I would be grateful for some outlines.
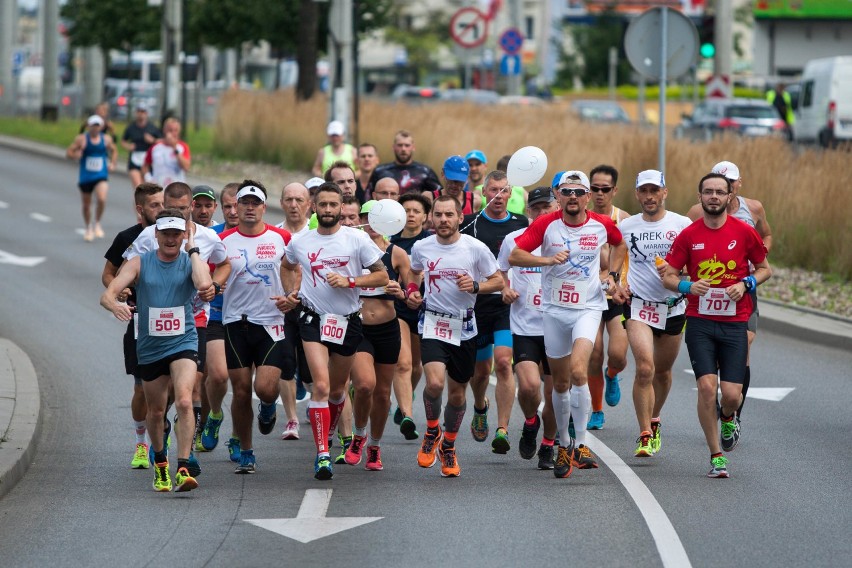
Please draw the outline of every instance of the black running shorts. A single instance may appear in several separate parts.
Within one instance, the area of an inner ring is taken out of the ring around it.
[[[373,356],[375,364],[385,364],[394,365],[397,363],[401,347],[401,335],[398,320],[395,318],[387,322],[373,325],[363,325],[363,338],[356,351],[368,353]]]
[[[456,382],[462,384],[468,383],[473,376],[476,359],[476,338],[463,341],[457,346],[435,339],[421,339],[421,359],[424,366],[430,363],[437,362],[444,363],[449,377]]]
[[[303,307],[299,319],[300,333],[303,342],[313,342],[320,343],[328,349],[329,353],[334,353],[343,356],[349,356],[354,355],[361,340],[363,335],[362,330],[362,321],[358,314],[352,314],[345,316],[348,321],[346,333],[343,339],[343,343],[339,344],[327,341],[321,341],[320,325],[321,317],[317,314]]]
[[[687,318],[685,341],[696,379],[706,375],[718,375],[720,380],[732,383],[742,384],[745,376],[748,355],[747,322],[721,322],[694,316]]]
[[[147,382],[153,381],[162,376],[170,376],[170,362],[182,359],[189,359],[194,361],[198,366],[199,362],[197,352],[190,350],[186,350],[164,357],[164,358],[149,364],[139,364],[138,369],[139,375],[142,381]]]
[[[283,340],[275,342],[262,325],[247,322],[237,321],[225,325],[226,341],[226,360],[228,369],[235,369],[265,366],[271,366],[281,368],[283,363]]]
[[[530,361],[540,365],[541,363],[544,374],[549,375],[550,373],[549,363],[545,353],[544,336],[526,336],[513,334],[513,368],[519,363],[525,361]]]

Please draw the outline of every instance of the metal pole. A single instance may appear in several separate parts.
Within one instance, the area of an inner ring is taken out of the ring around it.
[[[13,86],[13,38],[17,24],[17,0],[0,0],[0,114],[9,115],[14,113],[15,90]]]
[[[617,67],[618,65],[618,51],[616,47],[610,47],[608,55],[609,69],[608,77],[609,99],[613,101],[616,99]]]
[[[646,123],[645,104],[646,88],[646,80],[644,74],[639,74],[638,93],[638,117],[640,125],[644,126]]]
[[[658,170],[665,173],[665,150],[666,138],[665,123],[666,101],[667,69],[667,65],[668,57],[667,50],[669,38],[668,35],[668,8],[662,6],[661,19],[661,67],[659,103],[659,113]]]
[[[510,22],[511,26],[522,30],[522,23],[521,4],[520,0],[509,0],[508,5]],[[518,73],[507,77],[507,91],[508,95],[516,96],[521,94],[521,86],[523,75],[523,64],[521,64],[521,68]]]
[[[732,0],[716,0],[716,14],[714,24],[714,35],[716,51],[714,64],[715,64],[714,75],[719,76],[726,77],[730,79],[732,71],[732,62],[733,40],[732,32],[733,24],[733,15]]]
[[[59,67],[58,62],[59,34],[58,30],[59,14],[59,7],[58,0],[45,0],[42,6],[45,12],[44,18],[43,41],[43,73],[41,119],[45,121],[55,122],[58,118],[59,102]]]

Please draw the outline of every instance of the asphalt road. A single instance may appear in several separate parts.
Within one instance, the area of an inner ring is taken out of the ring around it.
[[[32,359],[41,385],[44,421],[36,459],[23,480],[0,503],[0,564],[7,566],[171,565],[186,566],[330,565],[344,563],[354,566],[500,566],[543,565],[662,566],[666,557],[670,566],[839,566],[852,564],[852,520],[849,383],[852,354],[762,332],[752,353],[753,387],[795,389],[780,401],[750,399],[745,408],[742,442],[730,456],[731,479],[707,480],[708,454],[695,414],[696,393],[684,346],[676,363],[674,385],[664,413],[663,450],[655,459],[632,458],[637,430],[630,397],[632,367],[624,372],[622,404],[606,408],[606,427],[596,435],[604,462],[599,470],[575,472],[569,480],[558,480],[516,455],[521,416],[516,407],[511,426],[512,452],[500,457],[462,431],[458,441],[461,478],[442,479],[437,468],[426,470],[416,467],[417,442],[406,442],[391,423],[383,441],[384,472],[367,472],[360,467],[336,466],[334,480],[323,484],[312,479],[313,445],[306,425],[298,442],[256,435],[257,475],[235,476],[224,446],[201,456],[200,489],[188,494],[157,494],[151,489],[152,471],[129,469],[134,439],[129,409],[132,379],[124,375],[121,348],[122,325],[98,305],[103,255],[113,235],[133,222],[129,184],[122,175],[114,179],[104,226],[109,238],[88,244],[82,241],[75,165],[0,148],[0,251],[26,257],[43,256],[48,260],[32,268],[0,263],[0,335],[17,343]],[[377,517],[381,519],[306,544],[258,527],[246,520],[296,518],[300,527],[340,525],[339,517]],[[313,494],[300,512],[307,490],[332,489],[325,522],[303,518],[318,515],[327,494]],[[648,521],[633,498],[643,496]],[[415,403],[417,421],[423,423],[422,407]],[[221,435],[230,433],[227,419]]]

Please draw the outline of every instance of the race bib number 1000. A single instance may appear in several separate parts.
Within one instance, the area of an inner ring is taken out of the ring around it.
[[[426,312],[423,325],[423,339],[436,339],[456,346],[460,346],[462,322],[461,319],[442,316],[439,316],[430,312]]]
[[[149,309],[148,326],[148,332],[150,336],[159,337],[165,337],[183,335],[185,332],[185,313],[183,305],[169,308],[156,308],[152,307]]]
[[[343,316],[332,314],[322,314],[320,322],[321,340],[322,341],[343,345],[349,321]]]
[[[699,314],[705,315],[722,316],[732,316],[736,315],[736,302],[728,296],[724,288],[711,288],[704,295],[699,298]]]

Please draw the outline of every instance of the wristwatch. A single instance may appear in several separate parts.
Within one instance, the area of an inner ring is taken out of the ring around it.
[[[215,291],[215,295],[220,295],[221,293],[221,285],[214,281],[212,283]]]
[[[620,274],[617,272],[612,271],[608,274],[613,277],[614,282],[618,283],[620,279]]]
[[[191,254],[196,253],[200,254],[200,250],[199,247],[192,247],[194,248],[190,248],[187,252],[188,255],[193,255]]]
[[[474,281],[473,284],[473,294],[478,294],[480,289],[480,285],[478,281]]]

